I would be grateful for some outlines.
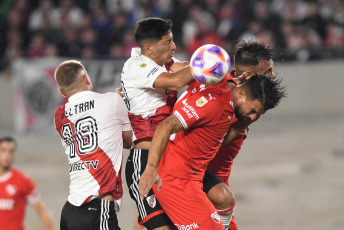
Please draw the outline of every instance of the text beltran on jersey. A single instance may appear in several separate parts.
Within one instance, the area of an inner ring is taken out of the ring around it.
[[[73,109],[72,107],[65,111],[65,112],[61,117],[61,119],[64,119],[65,116],[67,118],[75,114],[87,111],[91,109],[94,109],[94,100],[93,100],[91,101],[90,101],[82,103],[76,105],[75,104]]]

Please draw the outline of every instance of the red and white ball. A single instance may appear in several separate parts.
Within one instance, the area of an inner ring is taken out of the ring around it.
[[[230,62],[230,58],[228,54],[224,49],[219,46],[211,44],[207,44],[200,47],[194,52],[190,60],[190,66],[191,72],[194,78],[199,82],[203,84],[210,85],[214,85],[220,83],[223,79],[227,77],[230,71],[231,64]]]

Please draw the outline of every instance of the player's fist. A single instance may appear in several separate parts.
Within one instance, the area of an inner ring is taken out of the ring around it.
[[[143,199],[148,196],[148,194],[150,190],[155,183],[158,183],[158,191],[159,191],[162,185],[162,182],[157,172],[157,169],[152,167],[147,166],[144,172],[141,176],[139,182],[139,188],[140,198]]]

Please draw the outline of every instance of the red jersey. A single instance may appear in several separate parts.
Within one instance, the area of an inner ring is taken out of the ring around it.
[[[221,147],[214,158],[209,162],[207,170],[211,172],[228,185],[228,179],[230,175],[231,169],[231,167],[233,163],[234,158],[236,157],[240,150],[244,140],[246,139],[248,131],[248,128],[242,132],[234,139],[229,143],[226,145]],[[231,125],[236,123],[238,121],[235,115],[231,122]]]
[[[162,170],[171,175],[176,177],[195,180],[202,180],[208,163],[215,155],[219,148],[223,139],[229,128],[234,112],[233,102],[229,90],[225,81],[217,85],[211,86],[207,86],[194,81],[188,88],[185,94],[179,99],[174,108],[174,112],[186,130],[176,133],[175,138],[169,142],[159,166],[159,170]]]
[[[12,169],[7,175],[0,177],[0,229],[5,230],[24,230],[24,217],[26,205],[28,200],[34,202],[37,197],[39,196],[35,189],[35,186],[32,180],[16,169]]]
[[[207,170],[211,172],[228,185],[228,181],[230,174],[234,158],[236,157],[240,150],[244,140],[246,139],[248,131],[248,128],[243,131],[234,139],[229,143],[226,145],[221,147],[215,157],[209,162]],[[231,81],[237,84],[232,77],[233,76],[235,75],[235,70],[231,70],[231,74],[227,77],[226,81],[228,82]],[[239,121],[237,119],[234,114],[233,120],[232,118],[231,125],[232,125]]]

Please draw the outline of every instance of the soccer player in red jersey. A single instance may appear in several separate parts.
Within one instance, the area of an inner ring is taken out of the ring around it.
[[[17,155],[16,147],[16,141],[11,137],[5,137],[0,139],[0,230],[24,230],[24,215],[27,202],[30,202],[47,230],[56,230],[54,222],[50,213],[44,204],[32,180],[16,169],[11,167]]]
[[[238,83],[245,81],[257,73],[274,79],[276,76],[273,71],[272,48],[268,45],[264,43],[251,41],[247,42],[243,41],[236,45],[234,51],[234,60],[235,70],[231,70],[231,76],[235,78]],[[230,175],[232,163],[234,159],[239,152],[243,143],[247,136],[248,128],[245,128],[235,139],[221,147],[213,160],[210,161],[207,170],[217,176],[223,183],[215,184],[206,184],[205,182],[204,190],[215,206],[218,210],[225,209],[227,205],[226,196],[224,195],[218,195],[223,191],[224,182],[228,187],[229,185],[228,180]],[[237,230],[238,228],[234,216],[231,218],[233,208],[226,209],[230,211],[220,216],[226,229]],[[231,122],[232,125],[236,126],[239,122],[236,116],[234,116]]]
[[[215,86],[208,86],[202,85],[195,81],[189,87],[186,94],[181,97],[175,105],[173,114],[161,123],[156,130],[150,147],[147,165],[139,183],[140,195],[142,199],[147,196],[148,192],[154,183],[159,182],[153,188],[155,194],[165,211],[177,228],[181,229],[185,228],[214,229],[222,230],[223,226],[220,218],[215,208],[203,191],[202,181],[209,161],[214,157],[220,146],[223,138],[229,128],[234,113],[244,121],[250,121],[255,120],[262,114],[278,105],[284,95],[278,81],[274,81],[263,76],[258,75],[251,78],[245,83],[239,86],[232,85],[229,90],[225,81]],[[170,135],[176,133],[174,139],[169,141]]]

